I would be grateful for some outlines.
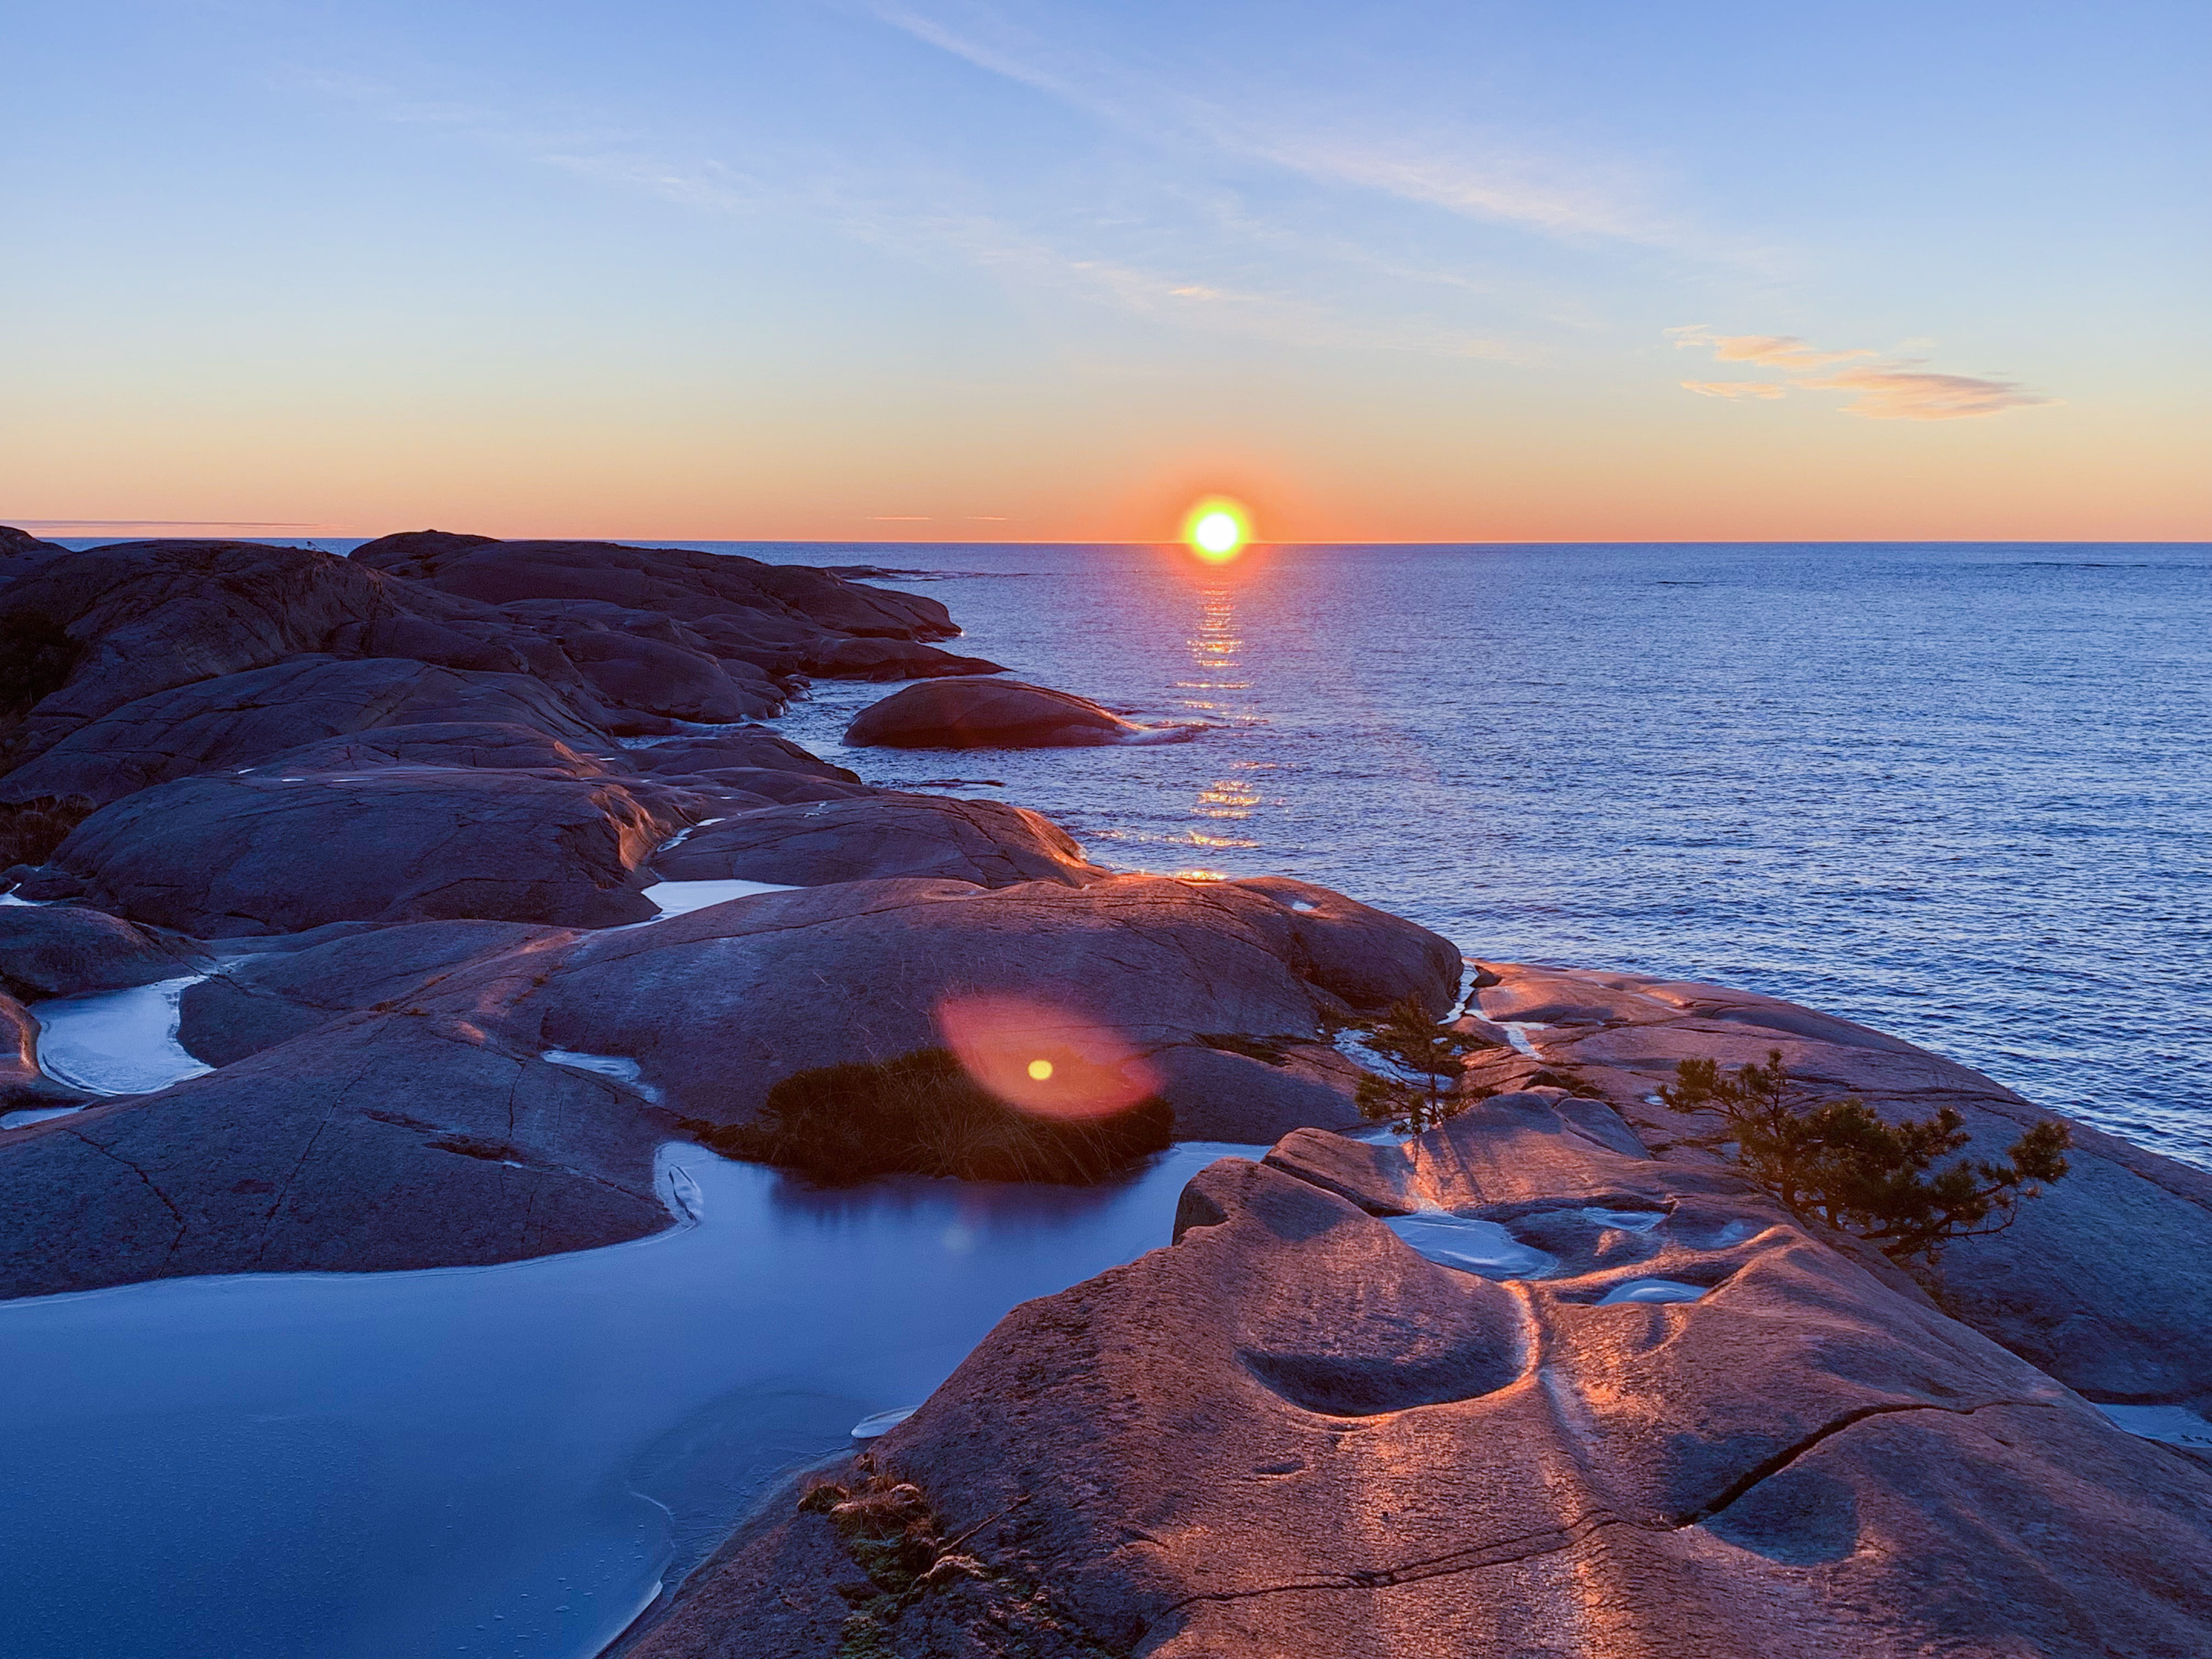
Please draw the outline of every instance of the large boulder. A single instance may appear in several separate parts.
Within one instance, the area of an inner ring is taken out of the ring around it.
[[[1036,880],[1079,886],[1105,873],[1086,861],[1074,839],[1036,813],[995,802],[887,793],[745,811],[695,829],[653,860],[656,873],[666,880],[738,878],[804,887],[894,877],[943,878],[994,889]]]
[[[842,741],[853,747],[958,749],[1089,746],[1127,741],[1142,734],[1139,728],[1093,702],[1064,692],[1015,681],[963,678],[927,681],[908,686],[861,711],[847,728]]]
[[[633,1659],[713,1659],[837,1650],[931,1659],[1143,1653],[1161,1659],[1432,1659],[1442,1653],[1550,1659],[1923,1659],[1925,1655],[2179,1655],[2212,1649],[2212,1470],[2121,1432],[2048,1376],[1941,1313],[1910,1285],[1827,1248],[1727,1175],[1612,1152],[1544,1096],[1517,1094],[1478,1108],[1401,1151],[1302,1132],[1259,1163],[1222,1159],[1187,1190],[1175,1245],[1012,1312],[915,1416],[699,1574]]]
[[[2212,1408],[2212,1279],[2175,1265],[2212,1258],[2212,1176],[2075,1121],[2069,1175],[2022,1206],[2007,1231],[1952,1243],[1942,1255],[1940,1281],[1950,1304],[1974,1326],[2097,1401]],[[1693,1162],[1711,1156],[1686,1143],[1711,1124],[1670,1112],[1653,1098],[1682,1059],[1712,1058],[1732,1068],[1780,1051],[1791,1074],[1828,1095],[1856,1094],[1889,1117],[1925,1117],[1945,1105],[1958,1110],[1975,1138],[1966,1155],[1995,1158],[2027,1127],[2052,1116],[1982,1074],[1861,1024],[1771,998],[1711,985],[1648,976],[1489,963],[1498,981],[1476,993],[1485,1017],[1518,1023],[1534,1054],[1499,1054],[1477,1064],[1478,1085],[1513,1087],[1536,1070],[1613,1103],[1655,1151]]]
[[[1019,1027],[1080,1029],[1156,1081],[1180,1119],[1195,1114],[1208,1135],[1285,1122],[1285,1095],[1269,1066],[1236,1074],[1252,1093],[1224,1099],[1212,1091],[1224,1079],[1152,1063],[1148,1057],[1218,1035],[1255,1034],[1313,1045],[1326,1025],[1411,995],[1440,1013],[1451,1001],[1460,962],[1449,941],[1319,888],[1113,876],[1079,887],[1040,881],[990,890],[958,881],[906,879],[861,882],[739,899],[641,928],[578,939],[495,1017],[463,981],[450,992],[486,1017],[561,1048],[621,1057],[681,1115],[721,1126],[750,1123],[775,1084],[803,1070],[896,1058],[945,1045],[949,1020],[969,1007]],[[1315,1122],[1340,1124],[1350,1116],[1339,1093],[1323,1087],[1308,1096]]]
[[[690,813],[678,791],[640,791],[611,781],[478,769],[392,767],[357,773],[246,774],[181,780],[137,793],[92,815],[62,843],[47,868],[22,884],[28,896],[77,896],[96,907],[204,938],[291,933],[342,920],[398,921],[469,917],[592,927],[649,921],[658,914],[633,872]]]
[[[669,1224],[672,1216],[653,1187],[653,1149],[668,1127],[614,1080],[493,1043],[466,1018],[400,1012],[355,1017],[185,1083],[0,1135],[11,1224],[0,1231],[0,1297],[43,1294],[166,1277],[233,1272],[356,1272],[502,1261],[634,1239]]]
[[[27,1001],[126,988],[170,979],[205,968],[208,957],[195,940],[136,925],[100,911],[62,904],[0,903],[0,990]]]
[[[339,660],[314,654],[155,692],[78,725],[0,781],[0,799],[75,796],[105,803],[179,777],[252,766],[318,740],[385,727],[455,723],[526,727],[543,738],[586,750],[605,747],[611,740],[553,690],[526,675],[470,673],[403,659]]]

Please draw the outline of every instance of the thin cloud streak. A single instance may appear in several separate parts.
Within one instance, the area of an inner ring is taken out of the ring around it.
[[[1785,381],[1681,381],[1684,389],[1705,396],[1734,400],[1783,398],[1790,390],[1851,392],[1859,394],[1838,412],[1869,419],[1933,421],[1986,416],[2015,409],[2057,404],[2060,399],[2028,391],[2009,379],[1945,374],[1926,370],[1911,360],[1887,359],[1868,363],[1852,361],[1882,357],[1873,349],[1822,349],[1796,336],[1718,335],[1707,325],[1689,325],[1663,330],[1677,346],[1711,349],[1715,361],[1796,371]]]
[[[1686,380],[1679,383],[1686,390],[1705,396],[1726,399],[1771,399],[1786,396],[1786,387],[1769,382],[1739,381],[1698,381]]]

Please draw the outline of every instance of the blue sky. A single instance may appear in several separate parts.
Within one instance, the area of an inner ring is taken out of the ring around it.
[[[333,534],[414,524],[647,536],[1145,538],[1206,489],[1246,495],[1268,534],[1359,539],[2204,536],[2208,13],[2202,5],[1530,3],[1374,6],[908,3],[77,0],[0,6],[13,106],[6,144],[0,517],[312,523]]]

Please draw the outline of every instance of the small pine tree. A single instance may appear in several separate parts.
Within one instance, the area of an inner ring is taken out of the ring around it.
[[[1360,1079],[1355,1101],[1363,1116],[1371,1121],[1398,1120],[1408,1132],[1419,1133],[1444,1121],[1464,1105],[1449,1099],[1449,1083],[1461,1073],[1466,1058],[1487,1045],[1438,1024],[1415,999],[1408,997],[1395,1002],[1383,1019],[1358,1033],[1363,1044],[1415,1075],[1415,1083],[1370,1074]]]
[[[1970,1139],[1959,1113],[1946,1106],[1932,1118],[1887,1123],[1856,1096],[1822,1102],[1790,1078],[1777,1048],[1764,1065],[1745,1065],[1731,1078],[1711,1059],[1685,1060],[1659,1099],[1678,1113],[1718,1112],[1725,1127],[1690,1143],[1710,1147],[1734,1146],[1736,1165],[1802,1223],[1815,1222],[1866,1238],[1897,1261],[1921,1255],[1933,1267],[1949,1242],[1999,1232],[2013,1223],[2019,1203],[2067,1174],[2070,1128],[2057,1121],[2035,1124],[2008,1148],[2005,1163],[1962,1159],[1931,1174],[1936,1161],[1963,1148]]]

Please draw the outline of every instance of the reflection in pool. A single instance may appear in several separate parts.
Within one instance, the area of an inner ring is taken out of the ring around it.
[[[924,1399],[1007,1310],[1167,1243],[1181,1186],[1215,1156],[1263,1150],[1197,1142],[1172,1148],[1130,1180],[1101,1188],[971,1185],[911,1176],[824,1192],[681,1145],[661,1152],[663,1188],[700,1221],[635,1243],[494,1267],[356,1275],[284,1274],[191,1279],[1,1304],[0,1550],[22,1593],[0,1599],[0,1653],[94,1659],[442,1659],[445,1655],[564,1659],[593,1654],[787,1470],[851,1448],[856,1422]]]

